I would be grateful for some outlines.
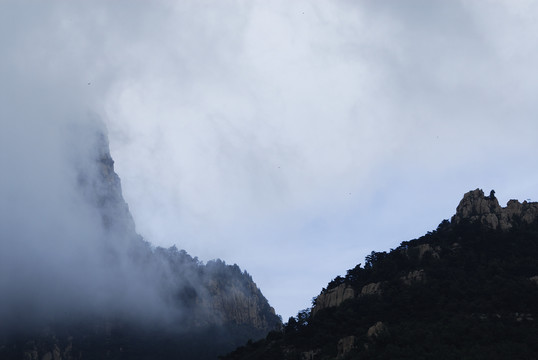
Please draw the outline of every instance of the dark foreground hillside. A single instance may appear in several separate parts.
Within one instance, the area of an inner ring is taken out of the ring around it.
[[[283,331],[272,332],[263,340],[245,345],[223,359],[411,359],[537,359],[538,353],[538,203],[518,202],[512,199],[505,208],[500,207],[493,192],[488,196],[478,189],[465,195],[451,221],[444,220],[436,230],[418,239],[401,243],[398,247],[387,252],[373,252],[365,258],[365,263],[349,270],[344,277],[338,276],[314,299],[312,308],[302,311],[294,318],[290,318]]]

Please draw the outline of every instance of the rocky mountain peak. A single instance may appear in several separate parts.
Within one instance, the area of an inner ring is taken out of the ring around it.
[[[63,201],[48,208],[57,227],[70,230],[51,235],[33,231],[26,235],[31,249],[40,244],[38,256],[27,256],[28,250],[18,253],[8,247],[5,252],[17,260],[7,263],[5,255],[0,262],[5,273],[17,274],[30,268],[29,277],[11,276],[12,282],[0,281],[0,359],[155,359],[213,359],[250,339],[262,338],[270,331],[281,329],[282,322],[249,274],[237,265],[229,265],[219,259],[204,263],[173,246],[167,249],[152,245],[136,232],[135,223],[122,193],[121,180],[115,170],[104,125],[97,122],[87,122],[69,129],[69,154],[58,159],[65,176],[65,186],[43,187],[43,191],[62,191],[53,193]],[[28,218],[29,224],[37,220]]]
[[[452,224],[458,224],[463,221],[478,222],[489,228],[494,229],[508,230],[519,224],[529,224],[538,220],[538,203],[523,201],[523,203],[513,199],[508,202],[506,207],[501,207],[495,195],[495,190],[491,191],[489,196],[486,197],[482,189],[478,189],[467,192],[457,207],[456,213],[452,218]]]

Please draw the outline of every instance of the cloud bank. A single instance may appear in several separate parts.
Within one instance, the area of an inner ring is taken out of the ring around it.
[[[137,227],[148,240],[168,246],[174,243],[205,260],[220,257],[246,267],[284,318],[304,306],[330,278],[357,264],[372,250],[382,250],[436,227],[438,222],[451,216],[463,192],[478,187],[495,188],[499,197],[536,198],[536,174],[528,160],[537,149],[534,95],[537,91],[536,5],[527,1],[364,1],[225,2],[187,1],[128,1],[80,3],[54,2],[52,6],[24,6],[19,2],[4,2],[2,41],[5,46],[2,120],[10,129],[3,133],[2,161],[8,164],[31,163],[41,152],[32,144],[50,140],[49,148],[60,147],[53,134],[42,140],[39,134],[55,133],[51,120],[80,118],[89,111],[101,115],[110,130],[111,148]],[[56,182],[54,171],[45,173],[43,181]],[[63,166],[34,160],[42,167]],[[22,189],[38,197],[38,189]],[[23,134],[28,141],[13,143]],[[19,153],[26,162],[9,155]],[[4,189],[6,198],[15,192]]]

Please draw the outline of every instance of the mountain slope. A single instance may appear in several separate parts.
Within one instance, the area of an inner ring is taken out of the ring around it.
[[[102,127],[91,125],[74,129],[69,163],[75,171],[63,171],[61,175],[72,176],[61,188],[67,200],[60,203],[70,209],[58,209],[63,214],[47,218],[50,227],[60,227],[74,219],[85,225],[64,236],[61,231],[54,231],[55,239],[49,239],[46,234],[30,231],[27,246],[15,260],[7,264],[4,275],[22,273],[29,269],[28,275],[0,281],[3,292],[0,301],[0,359],[168,359],[172,358],[213,359],[219,354],[229,351],[248,340],[264,337],[268,331],[281,328],[281,321],[247,272],[219,260],[204,263],[175,247],[167,249],[153,246],[136,233],[134,222],[121,192],[121,184],[108,148],[108,140]],[[63,256],[36,256],[36,260],[23,258],[24,254],[32,256],[34,243],[52,254],[67,254]],[[36,219],[29,219],[29,228]],[[34,201],[36,206],[48,206]]]
[[[398,247],[387,252],[372,252],[366,259],[364,267],[360,264],[349,270],[345,277],[338,276],[315,298],[312,309],[305,310],[289,320],[282,332],[271,332],[266,339],[243,347],[228,355],[225,359],[502,359],[510,358],[529,359],[538,357],[538,324],[538,228],[538,203],[518,202],[512,199],[505,208],[500,207],[493,191],[488,197],[479,189],[465,194],[452,220],[444,220],[436,230],[418,239],[404,242]]]

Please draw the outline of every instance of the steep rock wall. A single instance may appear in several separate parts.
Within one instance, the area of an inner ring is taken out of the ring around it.
[[[355,291],[350,287],[345,284],[341,284],[341,285],[323,292],[316,298],[316,304],[312,311],[313,315],[314,315],[321,310],[327,308],[339,306],[344,301],[355,297]]]
[[[90,152],[81,151],[85,158],[73,156],[73,165],[76,175],[76,185],[83,201],[94,211],[97,226],[101,223],[103,239],[99,239],[105,252],[104,262],[112,263],[110,277],[117,276],[123,271],[129,284],[125,288],[133,292],[133,297],[148,297],[149,301],[133,299],[136,311],[116,313],[110,309],[105,313],[100,313],[98,308],[89,318],[87,313],[79,318],[77,313],[71,314],[68,320],[56,318],[54,323],[46,323],[30,329],[19,327],[16,332],[0,323],[0,358],[50,359],[125,358],[124,351],[141,351],[145,353],[136,358],[161,359],[169,355],[158,356],[160,344],[167,343],[169,354],[182,354],[177,358],[215,358],[217,354],[228,351],[249,339],[261,337],[270,331],[281,328],[281,321],[250,276],[236,265],[231,266],[220,260],[203,263],[175,247],[167,249],[153,247],[138,234],[128,206],[123,197],[120,178],[115,172],[107,138],[101,128],[90,128],[80,132],[85,138],[85,143],[94,144]],[[110,299],[117,302],[112,309],[124,309],[122,301],[129,301],[127,296]],[[154,305],[158,310],[145,308],[145,304]],[[141,339],[136,338],[141,334],[152,334]],[[212,340],[210,344],[205,341],[209,336]],[[120,279],[117,284],[123,285]]]

